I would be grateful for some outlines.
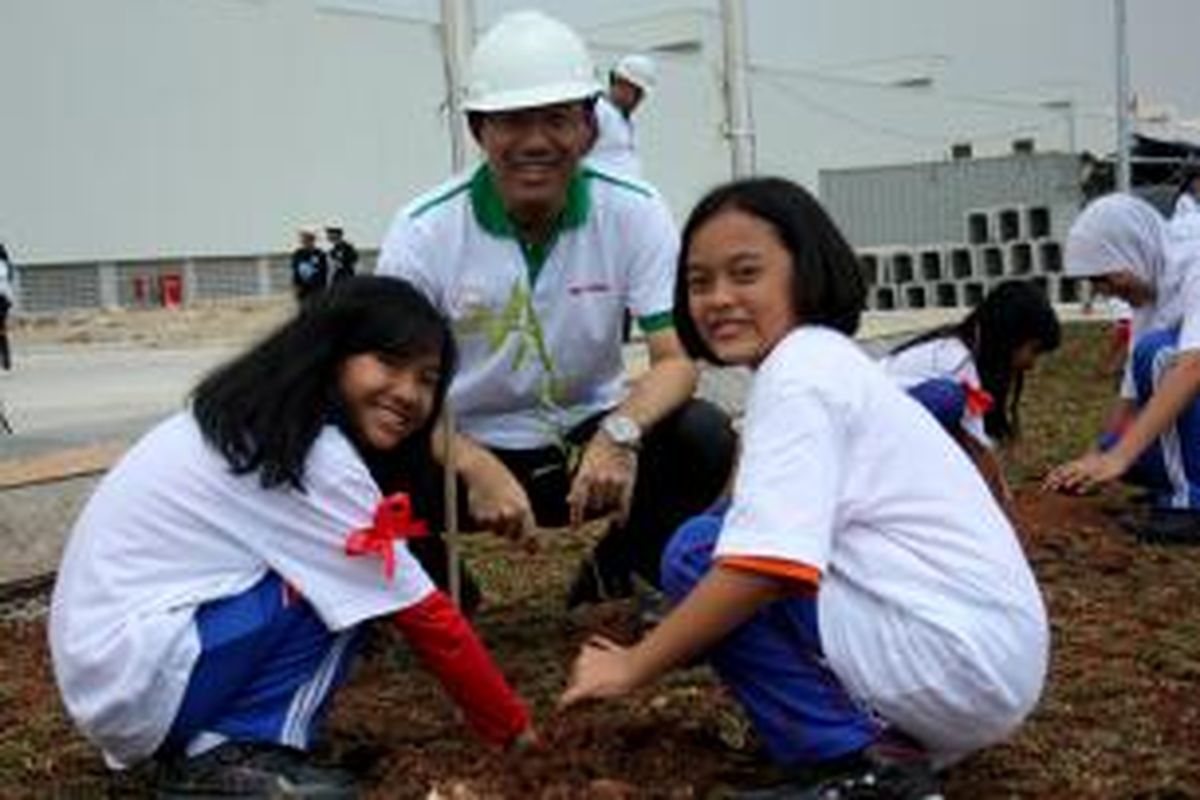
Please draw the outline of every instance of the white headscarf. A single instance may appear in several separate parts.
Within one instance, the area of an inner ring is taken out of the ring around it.
[[[1064,258],[1066,274],[1073,277],[1094,277],[1129,270],[1153,289],[1155,298],[1149,305],[1133,309],[1133,332],[1135,336],[1155,328],[1168,328],[1180,324],[1183,314],[1182,287],[1185,270],[1183,259],[1176,257],[1168,239],[1166,222],[1156,209],[1143,200],[1128,194],[1114,193],[1097,199],[1087,206],[1075,220],[1068,234]]]

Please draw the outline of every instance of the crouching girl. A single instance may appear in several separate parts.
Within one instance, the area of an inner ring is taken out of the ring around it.
[[[1045,479],[1046,488],[1075,493],[1123,478],[1153,491],[1154,507],[1148,517],[1133,526],[1140,540],[1153,543],[1200,544],[1200,380],[1200,241],[1184,235],[1172,238],[1162,217],[1150,204],[1130,195],[1112,194],[1093,201],[1072,224],[1065,250],[1066,274],[1089,279],[1099,293],[1116,297],[1132,306],[1132,350],[1128,357],[1117,402],[1100,446],[1051,471]]]
[[[739,181],[714,190],[693,211],[685,229],[675,295],[677,327],[690,352],[719,364],[749,366],[756,371],[744,422],[743,450],[729,507],[691,520],[675,534],[663,559],[663,585],[677,605],[665,621],[631,649],[598,637],[583,647],[562,703],[623,695],[704,653],[740,701],[774,759],[795,771],[797,785],[782,786],[780,797],[841,797],[936,797],[934,767],[1002,740],[1013,732],[1039,699],[1047,662],[1048,628],[1040,592],[1008,521],[970,461],[930,416],[849,338],[858,325],[864,290],[853,253],[822,209],[803,189],[782,179]]]
[[[882,362],[888,374],[924,405],[967,451],[999,499],[1006,504],[1011,500],[1011,492],[996,452],[997,446],[1011,443],[1019,433],[1019,409],[1026,375],[1041,355],[1054,351],[1060,345],[1061,335],[1059,320],[1044,291],[1031,283],[1007,280],[990,291],[981,303],[959,322],[935,329],[897,346]]]
[[[403,542],[422,528],[405,495],[382,498],[373,469],[421,471],[429,461],[431,433],[455,364],[455,348],[446,322],[411,286],[400,280],[365,277],[340,282],[250,351],[214,372],[194,392],[191,408],[164,421],[140,440],[106,476],[74,525],[53,595],[50,635],[55,675],[69,713],[114,768],[156,759],[162,763],[160,797],[351,797],[356,795],[349,775],[313,764],[305,757],[336,688],[343,682],[366,620],[385,619],[406,638],[461,706],[470,724],[485,739],[503,747],[531,737],[528,715],[462,616],[426,576]]]

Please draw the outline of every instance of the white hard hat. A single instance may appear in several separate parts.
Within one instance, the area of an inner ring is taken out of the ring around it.
[[[521,11],[505,15],[480,39],[473,51],[468,68],[464,107],[467,111],[490,112],[534,107],[585,99],[596,95],[602,90],[596,79],[592,62],[582,39],[569,27],[555,19],[536,11]]]
[[[655,61],[648,56],[640,54],[630,54],[621,58],[612,69],[613,74],[633,84],[647,94],[655,87],[657,79],[657,67]]]

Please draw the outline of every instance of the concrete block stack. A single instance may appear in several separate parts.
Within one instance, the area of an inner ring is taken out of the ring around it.
[[[859,263],[868,286],[868,308],[872,310],[973,307],[978,304],[992,286],[1006,279],[1028,280],[1042,287],[1055,304],[1078,303],[1082,299],[1079,282],[1063,276],[1062,245],[1053,236],[1051,209],[1045,206],[1007,205],[969,210],[964,215],[963,240],[914,246],[881,246],[858,249]]]

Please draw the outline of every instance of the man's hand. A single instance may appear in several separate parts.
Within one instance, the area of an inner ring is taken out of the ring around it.
[[[1081,494],[1096,488],[1100,485],[1120,478],[1128,468],[1127,464],[1111,451],[1109,452],[1090,452],[1075,460],[1054,468],[1044,479],[1042,485],[1042,489],[1071,494]]]
[[[638,687],[631,651],[602,636],[594,636],[584,645],[574,663],[568,685],[558,701],[559,709],[590,699],[603,699],[619,697]]]
[[[536,523],[529,498],[524,488],[503,463],[490,455],[486,458],[480,458],[470,471],[464,471],[463,476],[467,486],[469,514],[475,523],[499,535],[530,547],[535,543]]]
[[[570,526],[577,529],[588,513],[597,514],[616,509],[619,524],[624,524],[628,517],[636,481],[637,465],[637,453],[631,449],[615,444],[602,430],[593,436],[586,449],[573,479],[567,501],[570,512]]]

